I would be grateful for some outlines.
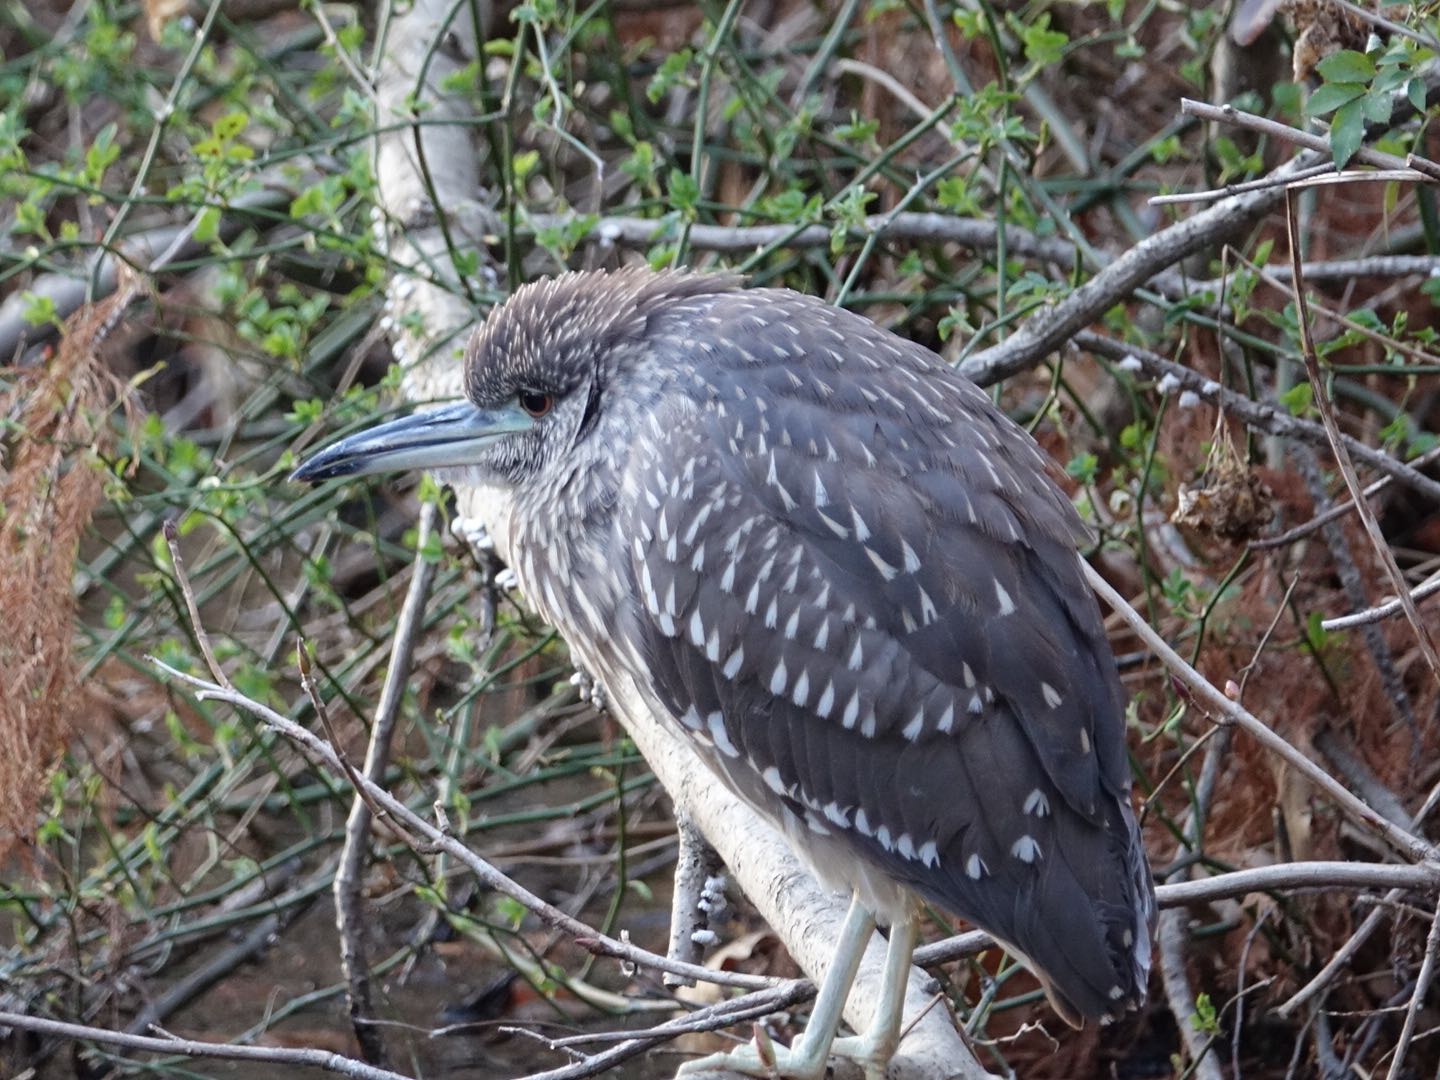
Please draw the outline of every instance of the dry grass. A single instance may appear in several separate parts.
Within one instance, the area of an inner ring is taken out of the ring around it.
[[[0,635],[0,669],[8,673],[6,692],[0,695],[0,792],[0,861],[28,842],[39,820],[38,810],[50,771],[84,709],[77,700],[77,674],[73,655],[76,553],[81,537],[105,495],[106,455],[116,434],[106,415],[123,396],[122,387],[110,374],[100,346],[131,295],[128,289],[99,304],[81,309],[69,320],[59,344],[42,366],[13,370],[0,389],[0,414],[5,417],[4,443],[0,445],[0,608],[13,632]]]

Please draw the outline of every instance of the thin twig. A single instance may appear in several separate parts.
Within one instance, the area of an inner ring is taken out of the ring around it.
[[[1178,389],[1191,391],[1202,399],[1225,409],[1227,413],[1253,429],[1322,447],[1330,446],[1324,426],[1291,415],[1281,407],[1253,401],[1200,373],[1148,350],[1083,329],[1072,336],[1079,348],[1119,362],[1134,361],[1148,375],[1156,379],[1172,378]],[[1342,433],[1341,439],[1352,456],[1367,466],[1392,477],[1435,502],[1440,504],[1440,484],[1410,465]]]
[[[1327,630],[1342,630],[1380,621],[1404,610],[1404,605],[1401,599],[1395,598],[1373,607],[1346,615],[1323,620],[1321,626]],[[1408,592],[1412,605],[1440,592],[1440,572]]]
[[[774,985],[775,980],[734,972],[715,971],[702,967],[671,962],[667,958],[606,936],[524,889],[458,840],[422,817],[379,785],[353,770],[349,770],[333,748],[304,727],[242,693],[179,670],[151,656],[148,661],[173,678],[191,687],[199,700],[221,701],[247,712],[272,729],[304,748],[335,772],[346,776],[372,799],[372,812],[383,811],[386,817],[412,831],[431,849],[445,852],[468,868],[482,885],[520,903],[549,927],[564,931],[589,952],[660,971],[670,971],[703,981],[754,990]]]
[[[218,662],[200,618],[197,602],[185,568],[179,545],[178,528],[173,520],[166,520],[162,528],[170,554],[176,580],[186,604],[190,621],[207,668],[217,683],[227,689],[233,689],[228,677]]]
[[[1228,124],[1269,136],[1323,154],[1328,158],[1332,152],[1327,136],[1306,131],[1239,109],[1229,104],[1216,105],[1183,97],[1181,103],[1182,114],[1213,122]],[[1352,161],[1387,169],[1403,170],[1414,173],[1417,180],[1429,180],[1422,173],[1409,169],[1404,158],[1362,146],[1352,155]]]
[[[1198,1011],[1193,992],[1190,987],[1186,967],[1184,947],[1187,940],[1187,914],[1179,909],[1161,912],[1157,927],[1157,949],[1160,972],[1167,1002],[1175,1019],[1189,1063],[1187,1074],[1205,1080],[1222,1080],[1222,1073],[1216,1057],[1209,1052],[1215,1044],[1215,1036],[1207,1032],[1197,1023]]]
[[[1252,541],[1247,546],[1252,550],[1261,550],[1288,545],[1354,511],[1355,501],[1348,496],[1323,512],[1295,527],[1273,537]],[[1435,446],[1409,462],[1410,466],[1417,469],[1434,461],[1440,454],[1440,446]],[[1364,488],[1364,496],[1372,498],[1387,487],[1394,479],[1390,476],[1382,476]]]
[[[1286,192],[1287,230],[1290,244],[1301,349],[1307,373],[1312,385],[1313,397],[1330,440],[1337,464],[1359,515],[1413,629],[1422,653],[1436,678],[1440,680],[1440,659],[1429,631],[1422,623],[1394,555],[1364,497],[1362,488],[1337,423],[1311,337],[1309,312],[1300,261],[1299,222],[1293,192]]]
[[[361,1080],[409,1080],[405,1075],[367,1065],[331,1051],[263,1046],[247,1046],[179,1038],[171,1036],[162,1038],[131,1034],[11,1012],[0,1012],[0,1027],[11,1027],[66,1039],[94,1042],[146,1052],[206,1059],[255,1061],[275,1065],[317,1068]]]
[[[366,797],[357,791],[347,820],[340,864],[333,887],[342,969],[346,976],[349,1017],[365,1059],[373,1064],[384,1064],[384,1047],[380,1030],[370,1022],[375,1013],[370,991],[369,964],[365,953],[361,891],[372,817]],[[365,776],[376,783],[382,782],[389,766],[391,741],[413,663],[414,647],[437,566],[427,551],[438,511],[433,502],[425,502],[419,515],[413,573],[392,639],[390,662],[371,729],[364,767]]]
[[[1253,226],[1280,204],[1284,191],[1269,188],[1225,199],[1142,240],[1049,309],[1033,317],[1006,340],[970,357],[959,367],[962,373],[984,387],[1039,363],[1154,275]],[[1276,169],[1274,176],[1292,178],[1318,164],[1314,153],[1305,153]]]
[[[1413,1037],[1418,1013],[1423,1004],[1435,971],[1437,955],[1440,951],[1440,909],[1437,909],[1428,933],[1424,956],[1408,1006],[1402,1031],[1396,1046],[1386,1080],[1399,1080],[1402,1073],[1403,1064]]]
[[[1331,798],[1349,816],[1384,839],[1394,849],[1410,858],[1427,864],[1425,870],[1440,880],[1440,851],[1424,840],[1393,824],[1368,806],[1312,760],[1244,708],[1215,687],[1178,654],[1088,562],[1082,562],[1082,568],[1092,588],[1142,640],[1201,705],[1217,715],[1220,721],[1234,723],[1254,738],[1264,747],[1279,756]]]

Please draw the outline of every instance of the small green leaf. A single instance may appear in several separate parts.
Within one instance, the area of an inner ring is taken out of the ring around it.
[[[1310,410],[1313,402],[1313,388],[1309,381],[1298,383],[1287,391],[1280,395],[1280,401],[1293,416],[1301,416]]]
[[[1331,123],[1330,144],[1337,168],[1343,169],[1363,143],[1365,120],[1362,101],[1357,100],[1345,105],[1337,111]]]
[[[1408,99],[1416,111],[1423,113],[1426,107],[1426,94],[1424,81],[1418,77],[1414,77],[1407,82],[1405,90]]]
[[[220,211],[219,207],[209,206],[200,212],[194,232],[194,240],[201,244],[208,244],[214,241],[218,236],[218,227],[220,220]]]
[[[1088,452],[1084,452],[1071,459],[1065,468],[1067,474],[1081,483],[1090,484],[1094,482],[1098,469],[1098,459],[1096,455]]]
[[[1049,29],[1050,17],[1048,13],[1023,27],[1021,33],[1026,60],[1037,66],[1046,66],[1062,59],[1064,47],[1070,42],[1066,33]]]
[[[54,298],[26,291],[21,298],[24,305],[22,312],[22,319],[31,326],[39,326],[49,324],[60,328],[61,324]]]
[[[675,208],[687,212],[692,212],[698,202],[700,193],[698,185],[690,175],[678,169],[672,169],[669,178],[669,189],[672,203]]]
[[[1217,1035],[1220,1030],[1217,1012],[1212,1000],[1208,994],[1201,992],[1195,996],[1195,1013],[1192,1019],[1193,1026],[1200,1032],[1204,1034]]]
[[[232,140],[245,130],[248,123],[248,116],[240,112],[232,112],[216,120],[212,126],[212,133],[218,139],[224,141]]]

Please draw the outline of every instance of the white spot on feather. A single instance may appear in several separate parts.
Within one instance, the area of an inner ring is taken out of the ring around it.
[[[1041,857],[1040,847],[1035,839],[1030,834],[1024,834],[1015,841],[1011,848],[1011,854],[1020,861],[1031,864]]]
[[[1032,814],[1038,817],[1044,817],[1048,815],[1050,809],[1048,797],[1037,787],[1029,793],[1023,805],[1023,811],[1028,814]]]
[[[913,574],[920,569],[921,565],[920,559],[908,542],[902,540],[903,567],[905,572]]]
[[[948,733],[952,730],[954,721],[954,708],[953,703],[947,703],[946,708],[937,722],[937,730],[942,733]]]
[[[725,726],[723,713],[717,710],[707,715],[707,727],[717,749],[727,756],[733,758],[739,758],[739,751],[730,738]]]
[[[852,505],[851,510],[852,520],[857,540],[862,543],[870,538],[871,533],[866,523],[855,508]]]
[[[835,694],[833,681],[828,681],[816,706],[816,712],[823,718],[828,718],[833,708]]]
[[[1017,609],[1010,595],[997,578],[994,583],[999,607],[999,615],[1006,616],[1012,613]]]
[[[825,525],[835,533],[839,538],[844,539],[848,538],[849,530],[843,525],[831,518],[822,511],[817,509],[817,515]]]
[[[796,681],[791,694],[792,701],[798,706],[804,707],[808,700],[809,683],[808,672],[802,669],[799,677]]]

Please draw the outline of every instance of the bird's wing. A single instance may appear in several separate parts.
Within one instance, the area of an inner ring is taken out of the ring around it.
[[[1031,927],[1067,904],[1114,907],[1108,951],[1119,951],[1125,925],[1136,930],[1132,853],[1126,846],[1129,778],[1123,740],[1123,698],[1093,599],[1086,588],[1073,543],[1079,521],[1048,478],[1040,451],[972,385],[939,365],[930,354],[862,320],[787,294],[753,291],[723,298],[693,348],[703,353],[692,386],[668,396],[632,452],[618,527],[629,546],[639,606],[633,628],[658,696],[742,791],[792,813],[819,832],[847,837],[863,858],[1028,951],[1043,969],[1061,963],[1033,941],[1057,930]]]

